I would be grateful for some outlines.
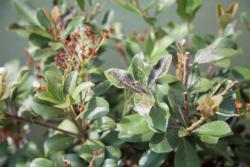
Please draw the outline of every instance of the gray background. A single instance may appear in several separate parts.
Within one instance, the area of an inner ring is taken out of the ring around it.
[[[23,63],[25,59],[24,52],[24,48],[28,46],[27,41],[19,36],[12,32],[7,32],[6,27],[11,23],[20,20],[20,18],[16,12],[11,4],[11,0],[1,0],[0,13],[0,65],[2,65],[6,62],[14,58],[19,58]],[[213,34],[217,34],[218,28],[216,17],[216,6],[217,2],[220,2],[227,8],[229,4],[236,1],[230,0],[203,0],[201,8],[196,15],[194,22],[194,27],[193,31],[199,35]],[[124,31],[127,32],[136,31],[141,32],[147,25],[140,17],[135,14],[130,13],[111,1],[112,0],[103,0],[99,1],[104,5],[104,10],[112,8],[115,12],[115,21],[121,22],[124,27]],[[244,65],[249,67],[250,53],[249,39],[250,35],[245,26],[240,23],[239,22],[238,26],[240,33],[238,40],[239,45],[243,48],[243,57],[239,57],[234,59],[233,63],[240,65]],[[181,19],[177,16],[176,11],[176,6],[173,6],[165,12],[160,15],[159,24],[164,25],[169,21],[174,20],[181,23]],[[115,52],[110,51],[110,54],[105,54],[104,57],[108,62],[108,64],[113,64],[113,66],[120,66],[120,59]],[[51,8],[51,0],[29,0],[35,7],[46,8]],[[239,4],[240,2],[238,15],[243,11],[250,12],[250,0],[238,0]],[[142,4],[149,0],[141,0]]]

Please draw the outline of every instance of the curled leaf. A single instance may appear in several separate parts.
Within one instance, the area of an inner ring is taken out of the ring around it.
[[[202,113],[207,116],[213,116],[218,110],[218,108],[221,103],[223,99],[224,98],[220,95],[214,96],[207,95],[205,98],[204,102],[199,105],[198,110]]]
[[[169,70],[170,65],[172,61],[172,55],[170,55],[162,57],[154,67],[152,71],[150,73],[148,80],[148,86],[150,87],[156,80],[156,79],[160,77]]]

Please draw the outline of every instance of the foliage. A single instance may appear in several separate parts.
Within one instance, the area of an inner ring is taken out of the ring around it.
[[[143,6],[139,0],[115,0],[113,1],[128,11],[140,16],[148,25],[147,31],[126,35],[121,28],[120,24],[112,20],[114,11],[102,9],[102,4],[91,0],[54,0],[52,9],[34,9],[27,3],[21,0],[14,0],[13,4],[24,21],[11,24],[8,29],[13,31],[29,40],[29,47],[25,50],[28,58],[26,67],[20,67],[16,61],[6,63],[0,70],[0,166],[65,167],[87,166],[92,167],[140,166],[145,167],[170,166],[181,167],[220,166],[228,167],[250,165],[249,148],[250,143],[249,132],[243,121],[247,122],[250,118],[250,69],[246,67],[231,66],[231,58],[243,54],[236,42],[237,34],[235,28],[238,3],[232,4],[226,11],[220,3],[217,8],[219,24],[219,35],[198,36],[191,29],[193,20],[201,5],[201,0],[152,0]],[[122,69],[103,67],[101,56],[111,48],[115,48],[117,54],[124,61],[126,68]],[[164,26],[157,25],[158,15],[173,4],[177,4],[177,13],[183,19],[183,23],[170,22]],[[42,145],[37,145],[29,135],[30,128],[32,124],[40,125],[46,130]],[[244,12],[241,16],[242,21],[249,29],[249,16]],[[103,18],[99,24],[97,16]]]

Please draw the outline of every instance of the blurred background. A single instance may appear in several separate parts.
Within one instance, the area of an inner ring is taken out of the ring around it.
[[[8,32],[7,29],[8,25],[21,19],[17,13],[12,5],[11,0],[1,0],[0,11],[0,67],[6,62],[11,60],[15,58],[20,60],[23,64],[25,62],[26,58],[24,54],[24,50],[28,45],[27,40],[18,36],[18,35],[12,32]],[[194,23],[193,31],[197,34],[203,36],[209,34],[218,34],[218,28],[216,12],[216,5],[218,1],[223,4],[224,8],[228,7],[230,3],[237,1],[233,0],[203,0],[201,8],[196,15]],[[116,4],[110,0],[99,0],[103,6],[104,10],[103,13],[109,9],[113,9],[115,13],[114,21],[119,21],[123,26],[124,33],[135,32],[133,31],[142,32],[148,25],[138,16],[136,14],[130,13]],[[250,33],[244,25],[239,22],[237,27],[239,31],[238,44],[242,48],[243,52],[242,58],[236,57],[233,63],[238,65],[242,65],[250,67]],[[159,24],[164,25],[173,20],[179,22],[183,21],[176,15],[176,6],[172,6],[160,15]],[[113,51],[110,48],[108,54],[103,55],[106,61],[109,66],[117,67],[121,67],[122,63],[119,56],[117,56],[117,52]],[[32,5],[37,8],[51,8],[51,4],[52,0],[28,0]],[[242,11],[250,12],[250,0],[238,0],[239,4],[238,17]],[[41,144],[41,140],[44,130],[44,129],[33,124],[32,128],[36,129],[35,134],[31,135],[34,140]],[[149,0],[141,0],[142,4]]]
[[[21,60],[21,62],[25,63],[24,48],[28,45],[26,40],[16,35],[15,33],[7,31],[7,26],[11,23],[20,20],[20,18],[12,5],[11,0],[1,0],[0,11],[0,66],[6,62],[14,58]],[[250,12],[250,0],[203,0],[201,8],[196,15],[194,22],[194,29],[195,33],[199,35],[214,34],[218,34],[218,28],[216,12],[216,5],[218,1],[223,4],[224,8],[228,7],[230,3],[235,2],[239,2],[238,19],[240,14],[242,11]],[[142,32],[147,25],[140,17],[135,14],[130,13],[119,6],[110,0],[99,0],[103,6],[105,12],[108,9],[113,9],[115,13],[115,17],[114,20],[121,22],[124,28],[124,32],[131,32],[135,31]],[[241,58],[237,57],[234,62],[234,64],[247,66],[250,67],[249,63],[250,61],[250,32],[248,32],[247,28],[239,22],[237,27],[240,34],[238,38],[238,42],[239,46],[243,49],[243,54]],[[176,6],[172,6],[160,15],[159,21],[161,25],[167,24],[168,21],[174,20],[181,23],[181,19],[177,16],[176,11]],[[51,0],[28,0],[34,7],[45,8],[51,8]],[[111,60],[111,56],[112,58],[112,62],[108,61],[116,66],[121,66],[120,60],[118,56],[112,56],[112,51],[110,55],[105,55],[105,60]],[[148,0],[141,0],[142,3]]]

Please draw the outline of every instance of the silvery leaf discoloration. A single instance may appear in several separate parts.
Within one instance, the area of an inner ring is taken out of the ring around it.
[[[148,85],[149,87],[155,82],[157,78],[161,77],[164,73],[168,71],[171,63],[172,61],[172,56],[170,55],[166,56],[165,56],[161,58],[158,62],[153,68],[153,69],[150,73],[149,77],[148,78]]]
[[[142,93],[146,93],[146,92],[142,86],[139,82],[135,81],[123,70],[113,68],[108,70],[105,73],[106,78],[115,86],[119,88],[125,88],[130,89],[137,92]]]

